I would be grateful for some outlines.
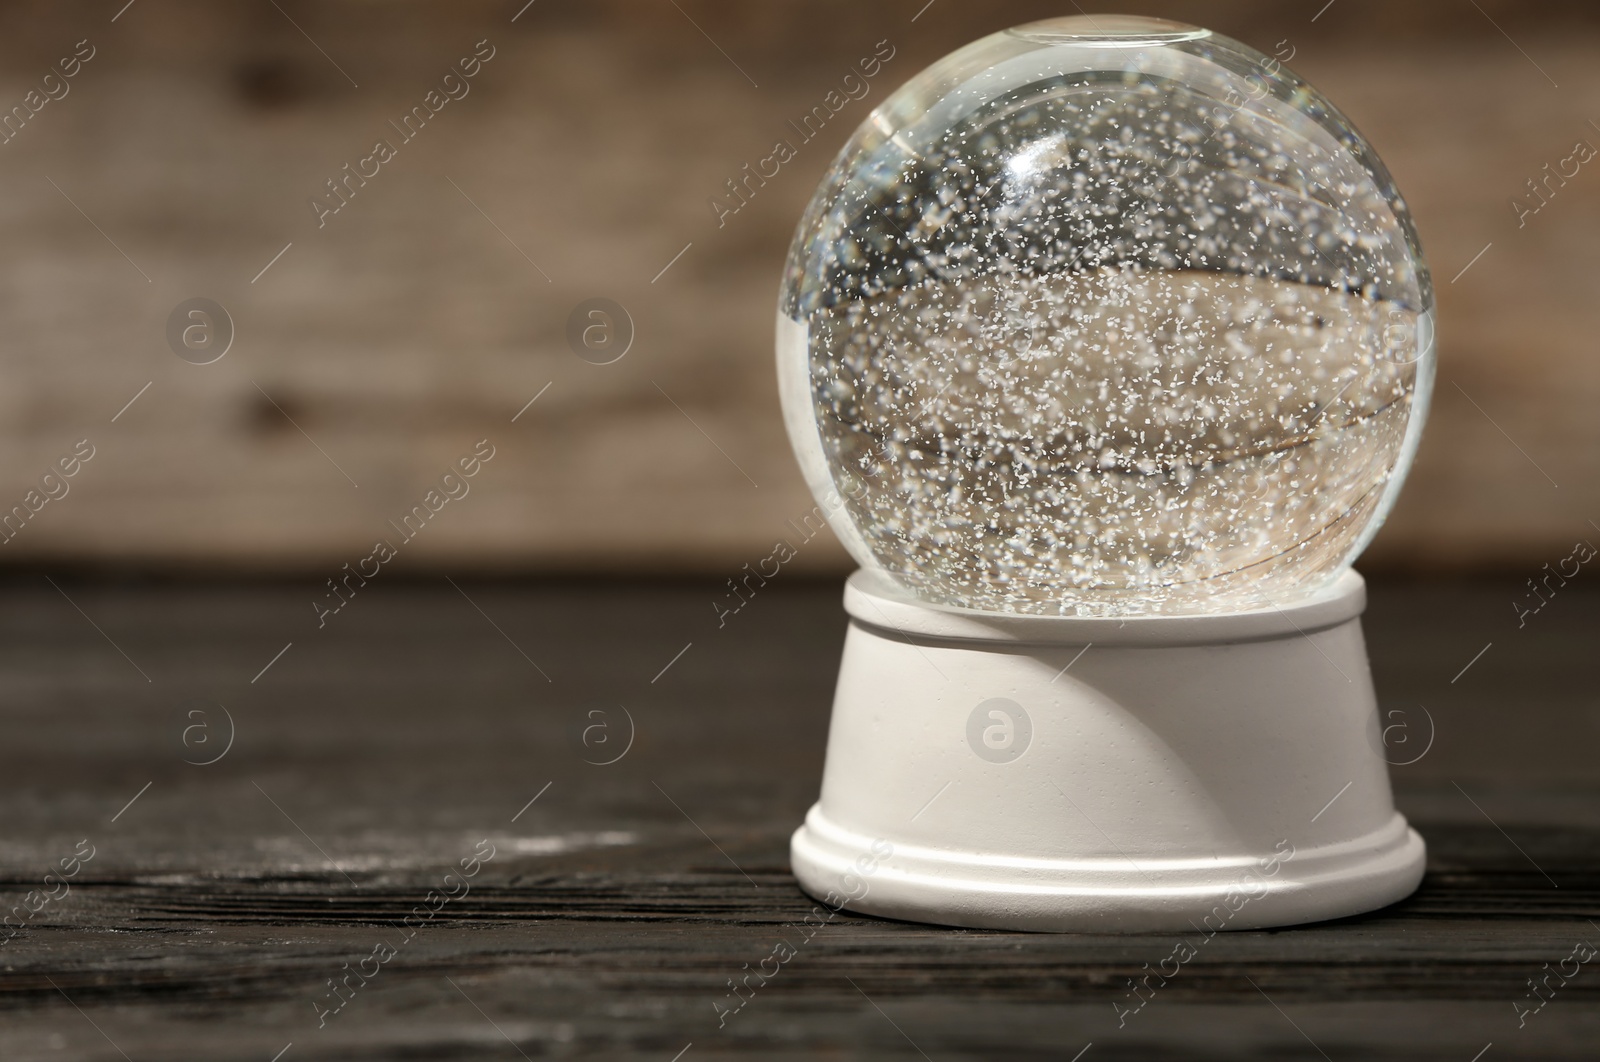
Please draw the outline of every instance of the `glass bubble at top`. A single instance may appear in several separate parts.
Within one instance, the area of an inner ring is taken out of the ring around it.
[[[1264,607],[1321,589],[1347,567],[1382,522],[1414,453],[1433,381],[1433,290],[1407,209],[1374,152],[1331,103],[1285,68],[1290,42],[1274,58],[1204,29],[1139,17],[1080,16],[1031,24],[980,39],[921,72],[873,111],[841,152],[810,203],[790,252],[778,313],[778,365],[785,420],[808,483],[851,554],[926,600],[998,612],[1080,615],[1184,614]]]

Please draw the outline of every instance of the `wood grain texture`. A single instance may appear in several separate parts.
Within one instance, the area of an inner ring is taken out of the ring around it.
[[[787,871],[787,837],[815,796],[844,620],[835,583],[775,582],[719,629],[708,605],[716,584],[377,582],[320,630],[298,584],[44,582],[40,577],[1,586],[0,901],[16,905],[82,838],[96,848],[67,893],[0,949],[0,1057],[7,1059],[273,1059],[316,1059],[619,1058],[777,1058],[1074,1058],[1149,1059],[1470,1059],[1491,1041],[1489,1058],[1590,1059],[1600,1010],[1600,974],[1587,966],[1519,1029],[1514,1003],[1579,941],[1600,941],[1599,713],[1595,701],[1600,595],[1576,583],[1520,629],[1507,613],[1514,582],[1376,584],[1365,625],[1383,709],[1424,739],[1424,704],[1435,725],[1425,756],[1393,771],[1401,805],[1429,842],[1429,874],[1414,898],[1371,915],[1296,929],[1220,934],[1121,1029],[1114,1010],[1130,979],[1172,952],[1175,936],[1039,935],[944,929],[838,914],[722,1028],[713,1005],[780,940],[797,942],[811,907]],[[329,980],[369,955],[482,839],[496,846],[464,897],[445,904],[323,1028],[316,1014]],[[637,740],[615,765],[581,737],[598,720],[621,727],[620,706],[632,713]],[[237,737],[222,759],[188,727],[204,723],[220,743],[226,707]]]
[[[1006,25],[1060,12],[1060,4],[789,4],[569,2],[507,3],[141,3],[85,5],[13,4],[0,13],[0,100],[19,100],[77,40],[97,48],[65,98],[49,103],[0,153],[6,355],[0,362],[0,504],[11,505],[79,438],[99,447],[92,465],[0,553],[1,558],[301,569],[356,560],[479,438],[499,446],[498,459],[399,561],[414,571],[447,567],[724,570],[766,555],[785,522],[812,509],[781,430],[772,366],[772,310],[787,243],[804,202],[851,129],[898,83],[951,48]],[[1590,290],[1600,251],[1596,175],[1586,168],[1520,228],[1510,199],[1582,137],[1600,144],[1600,31],[1585,5],[1335,3],[1331,8],[1238,0],[1199,5],[1161,1],[1138,7],[1212,25],[1264,49],[1291,42],[1295,68],[1335,99],[1377,146],[1411,202],[1438,280],[1443,375],[1412,483],[1371,553],[1375,562],[1439,565],[1539,562],[1564,553],[1600,513],[1600,362],[1591,355],[1600,315]],[[880,40],[896,50],[871,88],[722,226],[708,201]],[[321,226],[308,203],[482,39],[498,50],[471,85]],[[636,325],[636,343],[616,365],[589,365],[566,348],[565,322],[578,302],[601,295],[624,304]],[[213,366],[179,361],[163,338],[169,313],[195,295],[219,300],[236,324],[234,348]],[[815,571],[840,569],[843,553],[825,537],[794,562]]]

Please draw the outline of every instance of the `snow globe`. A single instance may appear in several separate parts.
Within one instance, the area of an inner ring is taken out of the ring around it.
[[[1416,450],[1434,379],[1433,293],[1412,220],[1382,163],[1345,117],[1276,58],[1201,28],[1147,18],[1101,15],[1053,19],[997,33],[948,55],[898,89],[856,130],[812,198],[789,252],[777,319],[777,360],[784,419],[807,484],[859,568],[845,589],[850,621],[830,728],[821,797],[792,841],[792,864],[803,889],[856,911],[952,925],[1043,930],[1176,930],[1284,925],[1355,914],[1404,898],[1420,881],[1425,847],[1393,806],[1360,624],[1365,585],[1350,566],[1383,521]]]

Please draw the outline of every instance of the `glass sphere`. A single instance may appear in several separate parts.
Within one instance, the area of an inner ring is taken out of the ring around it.
[[[1140,17],[1081,16],[1034,23],[986,37],[944,58],[895,91],[856,131],[813,196],[792,244],[780,298],[776,349],[785,422],[808,483],[849,552],[926,600],[990,611],[1074,615],[1184,614],[1263,607],[1322,589],[1351,563],[1386,515],[1416,447],[1434,376],[1432,287],[1408,210],[1372,149],[1334,107],[1275,58],[1203,29]]]

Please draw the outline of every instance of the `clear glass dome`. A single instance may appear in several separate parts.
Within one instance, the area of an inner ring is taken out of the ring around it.
[[[1323,587],[1350,564],[1383,520],[1413,455],[1433,383],[1432,287],[1406,206],[1376,155],[1336,108],[1274,59],[1204,29],[1151,19],[1085,15],[1031,24],[972,43],[917,75],[868,116],[834,163],[808,207],[790,252],[778,312],[777,353],[785,421],[808,483],[851,554],[926,600],[1002,612],[1096,615],[1214,612],[1281,602]]]

